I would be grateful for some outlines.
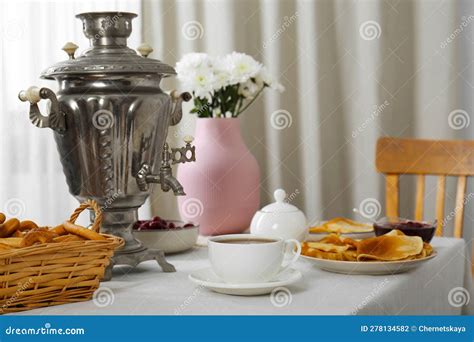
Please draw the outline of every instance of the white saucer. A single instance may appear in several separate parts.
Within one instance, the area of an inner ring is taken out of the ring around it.
[[[199,285],[207,288],[213,291],[225,294],[243,296],[249,296],[262,295],[270,293],[276,288],[289,285],[297,281],[303,277],[300,271],[293,269],[288,269],[278,275],[274,280],[267,282],[259,283],[237,284],[227,283],[217,276],[210,267],[196,271],[189,275],[190,280]]]
[[[319,268],[330,272],[355,275],[386,275],[402,273],[409,271],[421,265],[425,262],[433,258],[438,254],[434,251],[430,256],[420,259],[396,261],[368,261],[364,262],[346,261],[342,261],[323,259],[302,255],[301,257],[314,263]]]

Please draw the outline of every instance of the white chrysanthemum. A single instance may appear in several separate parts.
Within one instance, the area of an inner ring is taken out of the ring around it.
[[[263,83],[259,85],[251,80],[248,80],[248,81],[239,85],[239,94],[246,98],[247,99],[251,99],[260,91],[263,86]]]
[[[265,84],[271,88],[280,92],[283,92],[285,89],[283,85],[276,81],[274,77],[269,73],[265,66],[263,66],[260,71],[256,76],[255,78],[256,82],[259,87],[263,86]]]
[[[202,68],[207,69],[213,69],[213,60],[208,54],[204,53],[189,53],[184,55],[181,59],[176,65],[176,69],[178,77],[185,77],[187,72]]]
[[[224,88],[230,84],[230,81],[231,77],[230,72],[225,63],[225,59],[221,57],[219,57],[215,59],[214,70],[214,75],[215,75],[213,88],[217,91],[218,90]]]
[[[177,78],[182,83],[183,90],[192,92],[199,97],[207,97],[213,89],[215,79],[213,61],[206,53],[191,53],[183,56],[183,58],[176,64]]]
[[[245,82],[258,74],[262,67],[262,65],[249,55],[242,53],[233,52],[224,58],[223,62],[230,76],[229,83],[231,85]]]

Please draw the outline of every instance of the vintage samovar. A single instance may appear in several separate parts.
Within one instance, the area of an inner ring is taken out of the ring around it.
[[[174,68],[156,59],[147,58],[152,51],[151,47],[144,44],[137,49],[140,55],[126,45],[132,30],[132,20],[137,14],[120,12],[93,12],[76,15],[82,21],[84,34],[90,41],[90,47],[80,57],[75,57],[76,44],[68,43],[62,49],[69,55],[69,59],[49,67],[41,74],[41,78],[55,80],[60,84],[56,94],[48,88],[31,87],[19,94],[20,100],[30,102],[29,118],[34,125],[41,128],[52,128],[70,193],[79,200],[94,199],[99,203],[103,211],[102,232],[122,237],[125,241],[125,247],[116,253],[112,261],[115,266],[123,264],[135,266],[142,261],[156,259],[164,272],[174,272],[174,267],[166,261],[162,252],[158,250],[147,250],[132,234],[132,227],[138,219],[137,209],[142,206],[152,190],[151,183],[159,183],[164,191],[172,190],[175,195],[185,195],[184,190],[171,171],[171,164],[195,161],[194,148],[191,144],[192,139],[186,139],[184,147],[170,149],[166,141],[169,126],[177,125],[182,117],[181,103],[191,98],[189,93],[178,94],[174,91],[169,95],[160,88],[161,79],[175,74]],[[50,100],[49,116],[42,115],[37,104],[42,99]],[[106,277],[112,276],[109,268]]]

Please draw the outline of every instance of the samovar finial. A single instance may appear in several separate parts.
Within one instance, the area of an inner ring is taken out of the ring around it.
[[[77,47],[79,46],[72,42],[68,42],[63,46],[62,50],[66,52],[68,55],[70,60],[71,59],[75,59],[75,51],[79,48]]]

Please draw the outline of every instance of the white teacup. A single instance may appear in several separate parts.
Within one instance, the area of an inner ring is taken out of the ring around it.
[[[291,266],[297,260],[301,253],[301,246],[299,241],[293,239],[287,240],[257,235],[245,234],[232,234],[213,237],[209,239],[209,257],[213,271],[225,282],[234,283],[258,283],[270,281],[278,274]],[[285,259],[285,254],[289,254],[293,254]]]

